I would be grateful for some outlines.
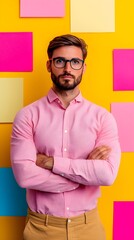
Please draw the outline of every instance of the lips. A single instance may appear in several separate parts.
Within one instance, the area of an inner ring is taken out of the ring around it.
[[[74,79],[74,76],[73,76],[69,74],[66,74],[59,76],[63,79]]]
[[[62,78],[72,79],[73,77],[69,75],[66,75],[62,76]]]

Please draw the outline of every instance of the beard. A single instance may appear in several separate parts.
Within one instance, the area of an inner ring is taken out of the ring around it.
[[[68,73],[69,72],[63,72],[65,73],[58,76],[56,76],[51,70],[51,78],[54,84],[57,88],[57,89],[66,91],[71,90],[72,90],[78,85],[79,85],[82,79],[83,72],[76,78],[75,76]],[[70,81],[67,77],[67,79],[64,78],[63,83],[60,81],[60,77],[61,78],[65,76],[69,76],[72,77],[73,81],[71,84]]]

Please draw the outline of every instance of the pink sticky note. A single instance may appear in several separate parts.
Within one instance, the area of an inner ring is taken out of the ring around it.
[[[114,71],[114,90],[120,91],[121,90],[134,90],[134,49],[115,49],[113,53],[113,57]]]
[[[114,202],[114,214],[113,231],[113,240],[133,240],[134,238],[134,219],[133,221],[134,215],[134,202]]]
[[[115,118],[117,123],[119,134],[119,138],[121,146],[122,153],[123,152],[134,152],[134,103],[132,102],[130,103],[112,103],[111,106],[111,111]]]
[[[0,72],[19,72],[32,71],[33,67],[32,39],[32,33],[30,32],[10,32],[12,33],[6,32],[2,32],[4,33],[0,33]]]
[[[65,13],[65,0],[20,0],[20,16],[23,17],[64,17]]]

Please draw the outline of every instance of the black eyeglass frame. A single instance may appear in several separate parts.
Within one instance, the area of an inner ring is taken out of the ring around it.
[[[83,66],[84,62],[84,60],[77,58],[73,58],[69,60],[64,58],[65,57],[58,57],[50,59],[49,60],[51,63],[52,61],[55,67],[60,69],[65,68],[67,62],[70,62],[70,65],[72,69],[76,70],[80,70]],[[71,63],[73,60],[77,60],[75,61],[79,60],[82,64],[80,68],[76,68],[76,69],[73,67],[72,67]],[[59,59],[63,60],[64,64],[64,66],[62,67],[57,67],[55,64],[55,60],[56,60]]]

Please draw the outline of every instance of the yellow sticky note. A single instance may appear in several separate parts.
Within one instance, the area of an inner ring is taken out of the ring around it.
[[[23,79],[21,78],[0,78],[0,123],[8,123],[13,122],[15,116],[18,110],[23,107]]]
[[[115,1],[113,0],[71,0],[71,32],[114,32],[115,30]]]

